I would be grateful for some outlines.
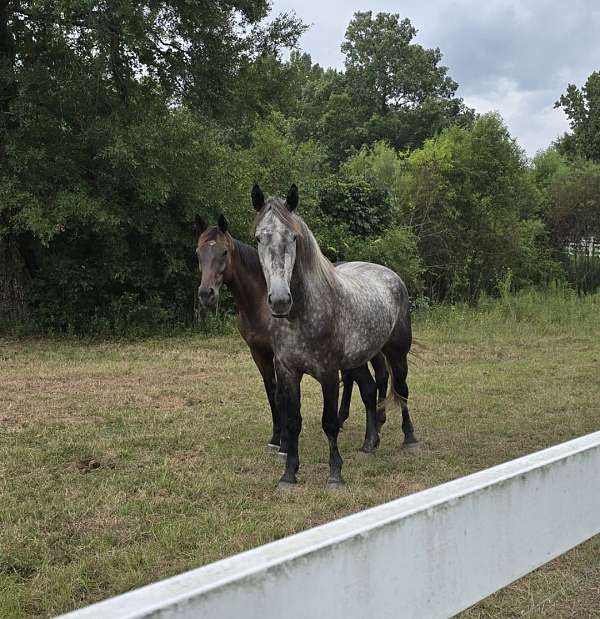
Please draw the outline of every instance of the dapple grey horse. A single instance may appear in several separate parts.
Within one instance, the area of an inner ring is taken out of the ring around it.
[[[383,266],[364,262],[347,262],[336,268],[324,257],[313,234],[295,210],[299,200],[297,187],[292,185],[285,200],[266,196],[256,184],[252,190],[252,203],[257,212],[255,229],[259,258],[267,285],[267,300],[272,316],[271,333],[280,404],[285,410],[288,439],[287,465],[279,484],[294,484],[299,466],[298,441],[302,423],[300,411],[300,380],[305,373],[312,376],[322,385],[323,401],[322,427],[328,439],[330,449],[328,486],[342,484],[342,461],[337,444],[339,425],[337,410],[339,391],[338,371],[362,368],[369,376],[372,386],[367,413],[366,451],[372,451],[379,441],[378,433],[381,421],[377,419],[375,391],[373,381],[365,364],[379,351],[383,351],[392,374],[392,392],[402,407],[402,425],[405,445],[417,443],[408,409],[407,358],[412,339],[409,297],[404,283],[396,273]]]

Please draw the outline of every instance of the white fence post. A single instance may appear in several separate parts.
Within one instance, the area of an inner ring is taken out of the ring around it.
[[[67,619],[208,618],[212,619],[336,617],[351,618],[448,618],[571,548],[600,532],[600,431],[330,523],[125,594],[63,616]]]

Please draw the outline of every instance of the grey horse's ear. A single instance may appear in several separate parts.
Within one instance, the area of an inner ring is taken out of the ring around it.
[[[292,184],[287,194],[286,203],[289,210],[292,211],[298,206],[298,199],[299,201],[298,193],[298,189],[296,185]]]
[[[252,203],[255,210],[260,211],[263,207],[265,202],[265,198],[264,194],[257,183],[255,183],[252,189],[251,195],[252,199]]]
[[[224,215],[222,214],[221,214],[218,219],[218,226],[220,230],[224,233],[227,232],[228,228],[228,222]]]
[[[195,219],[193,226],[193,231],[198,234],[200,234],[204,232],[207,228],[207,224],[206,223],[202,217],[196,214]]]

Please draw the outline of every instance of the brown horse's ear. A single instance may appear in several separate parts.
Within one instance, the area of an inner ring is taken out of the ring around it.
[[[287,195],[286,202],[288,210],[293,211],[298,205],[298,199],[299,201],[298,193],[298,189],[296,185],[292,184],[289,190]]]
[[[227,232],[228,228],[228,222],[224,215],[222,214],[221,214],[218,219],[218,226],[220,230],[224,233]]]
[[[265,201],[265,197],[257,182],[255,183],[252,189],[251,195],[252,199],[252,203],[255,210],[259,211],[263,208]]]
[[[196,215],[195,220],[193,226],[193,231],[198,234],[202,234],[207,228],[207,224],[206,223],[202,217],[198,215]]]

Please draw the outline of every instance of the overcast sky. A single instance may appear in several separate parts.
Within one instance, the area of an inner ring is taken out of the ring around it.
[[[346,27],[355,11],[366,10],[392,12],[409,18],[418,31],[416,41],[426,47],[439,47],[443,55],[443,64],[449,68],[449,74],[459,85],[458,95],[479,112],[496,110],[500,112],[513,135],[530,156],[567,130],[569,126],[562,110],[553,108],[553,104],[566,89],[567,83],[583,84],[591,72],[600,69],[600,0],[445,0],[383,0],[359,2],[355,0],[272,0],[273,12],[293,11],[311,27],[301,40],[302,49],[311,54],[313,61],[325,66],[343,68],[343,57],[340,50]]]

